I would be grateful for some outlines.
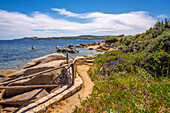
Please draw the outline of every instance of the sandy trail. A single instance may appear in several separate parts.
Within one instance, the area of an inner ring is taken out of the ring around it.
[[[75,106],[80,106],[80,99],[81,97],[81,101],[85,100],[87,96],[88,98],[89,94],[91,94],[94,84],[89,76],[87,72],[89,70],[89,66],[87,65],[78,65],[77,68],[77,72],[82,79],[83,81],[83,86],[81,90],[75,94],[69,97],[64,100],[60,101],[59,104],[61,106],[56,106],[56,107],[54,106],[50,111],[54,113],[58,112],[61,113],[73,113],[74,111]],[[47,110],[46,112],[48,112]]]

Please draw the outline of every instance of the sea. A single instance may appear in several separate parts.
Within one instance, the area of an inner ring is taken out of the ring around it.
[[[15,69],[19,70],[20,69],[31,60],[36,58],[44,56],[49,54],[56,53],[60,53],[62,52],[57,52],[55,47],[57,46],[64,47],[69,46],[67,45],[72,44],[75,46],[78,44],[82,43],[86,44],[89,43],[93,43],[94,41],[99,42],[103,41],[101,40],[30,40],[0,40],[0,71],[2,71],[8,69]],[[88,48],[76,48],[79,49],[79,53],[70,53],[73,57],[86,55],[90,54],[93,55],[98,54],[102,54],[101,52],[97,52],[94,50],[88,50]],[[31,49],[32,46],[35,46],[36,49]],[[63,53],[61,54],[66,54],[64,53]]]

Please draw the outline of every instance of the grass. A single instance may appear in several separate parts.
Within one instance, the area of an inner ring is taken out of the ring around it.
[[[120,112],[167,112],[170,110],[169,105],[170,107],[170,99],[169,95],[170,89],[170,84],[168,76],[164,77],[157,78],[152,74],[148,73],[145,69],[139,67],[135,69],[131,68],[130,69],[129,73],[126,69],[121,72],[120,71],[116,71],[109,76],[108,76],[106,71],[105,75],[101,72],[100,74],[99,70],[103,63],[107,65],[105,61],[109,59],[114,59],[113,56],[107,57],[105,56],[108,55],[118,53],[118,55],[114,56],[115,58],[119,57],[125,57],[129,60],[132,56],[128,53],[124,53],[118,52],[114,51],[116,52],[108,52],[103,55],[104,56],[99,56],[95,59],[95,63],[93,67],[91,67],[89,71],[88,70],[90,76],[94,82],[95,84],[93,91],[89,98],[81,103],[82,106],[80,108],[76,108],[74,112],[102,112],[107,111],[109,112],[111,108],[113,110],[111,111]],[[129,59],[127,58],[130,57]],[[133,62],[128,62],[131,63]],[[121,67],[124,68],[126,67]]]
[[[170,78],[169,69],[169,63],[170,57],[169,50],[170,45],[169,41],[170,37],[169,33],[170,33],[169,27],[162,22],[160,25],[159,21],[154,27],[148,30],[144,33],[129,37],[110,37],[104,40],[104,42],[110,42],[117,45],[116,47],[119,48],[119,51],[115,51],[105,52],[105,54],[99,55],[95,58],[94,65],[90,68],[88,72],[95,85],[94,85],[92,93],[87,100],[81,102],[81,106],[74,109],[74,112],[79,113],[89,113],[114,112],[129,112],[152,113],[166,113],[170,112],[170,87],[169,76]]]

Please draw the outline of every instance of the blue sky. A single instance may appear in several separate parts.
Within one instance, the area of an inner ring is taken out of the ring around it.
[[[170,18],[170,10],[169,3],[170,5],[170,0],[0,0],[0,40],[19,38],[27,36],[36,36],[40,37],[57,36],[69,36],[86,35],[90,34],[93,35],[117,35],[123,33],[127,35],[131,35],[144,32],[145,30],[154,25],[155,22],[164,18]]]

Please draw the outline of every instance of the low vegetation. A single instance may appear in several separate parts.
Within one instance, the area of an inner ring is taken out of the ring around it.
[[[157,22],[153,28],[151,28],[144,33],[126,37],[122,35],[117,37],[110,37],[104,40],[107,43],[112,43],[116,45],[114,46],[120,50],[114,51],[106,52],[102,55],[98,55],[95,59],[94,66],[92,66],[88,72],[91,78],[95,84],[93,91],[89,98],[81,103],[81,107],[76,107],[74,112],[89,112],[98,113],[106,111],[107,112],[150,112],[170,112],[170,88],[169,75],[170,45],[170,23],[166,18],[165,21]]]

